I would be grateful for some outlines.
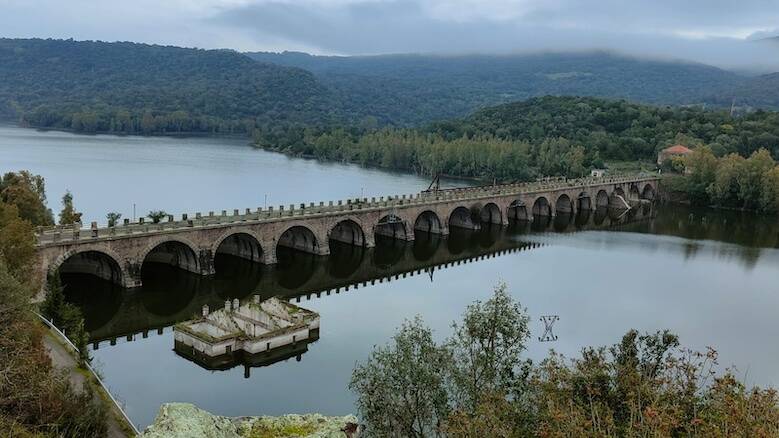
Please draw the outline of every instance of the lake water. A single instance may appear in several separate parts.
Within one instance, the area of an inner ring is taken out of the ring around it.
[[[630,328],[648,332],[666,328],[678,334],[685,346],[697,349],[716,347],[723,366],[736,365],[739,375],[750,384],[779,386],[779,325],[775,315],[779,305],[779,227],[775,218],[661,205],[615,221],[602,213],[579,223],[560,216],[556,221],[485,229],[478,232],[454,231],[446,240],[422,234],[412,243],[382,240],[371,250],[336,245],[329,257],[320,258],[281,250],[277,267],[265,267],[222,255],[216,260],[216,276],[207,279],[168,268],[149,266],[144,272],[144,288],[125,291],[88,277],[68,276],[68,296],[83,307],[92,336],[95,361],[115,395],[124,402],[131,417],[141,427],[151,423],[161,402],[190,401],[212,412],[230,416],[316,412],[342,414],[354,412],[353,397],[346,388],[354,363],[366,359],[373,346],[386,343],[403,320],[420,314],[441,340],[450,334],[450,325],[474,299],[487,299],[497,281],[504,281],[532,318],[527,355],[537,361],[551,348],[573,356],[584,346],[613,344]],[[86,221],[103,219],[106,211],[116,210],[131,216],[134,202],[138,213],[158,208],[177,213],[263,206],[265,194],[270,205],[415,192],[427,187],[428,181],[414,176],[292,158],[257,150],[238,140],[85,136],[0,127],[0,171],[29,169],[46,177],[51,206],[58,211],[57,198],[69,188]],[[171,325],[196,315],[204,303],[215,307],[232,298],[249,299],[252,294],[286,297],[321,314],[320,338],[281,361],[247,370],[240,364],[227,370],[209,371],[175,353]],[[553,328],[557,341],[543,342],[542,314],[560,316]]]

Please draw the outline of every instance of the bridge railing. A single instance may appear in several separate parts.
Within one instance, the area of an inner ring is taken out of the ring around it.
[[[98,227],[94,221],[90,228],[84,229],[80,225],[60,226],[38,229],[37,235],[39,244],[115,237],[159,232],[187,228],[205,227],[248,222],[274,221],[283,218],[340,213],[357,210],[381,209],[439,202],[485,198],[499,196],[515,195],[577,187],[654,180],[657,176],[649,175],[612,175],[605,177],[592,177],[572,179],[559,179],[435,190],[428,190],[415,194],[353,199],[305,204],[282,206],[276,208],[263,208],[227,211],[223,210],[218,214],[212,211],[207,214],[197,213],[193,216],[183,213],[178,221],[171,214],[164,220],[157,223],[147,222],[142,218],[137,222],[131,223],[127,220],[122,224],[111,227]]]

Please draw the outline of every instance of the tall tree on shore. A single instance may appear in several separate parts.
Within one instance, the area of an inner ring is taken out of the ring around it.
[[[515,395],[520,392],[528,374],[529,363],[522,360],[521,356],[525,349],[530,334],[528,325],[529,321],[525,310],[509,295],[506,283],[501,283],[494,289],[493,296],[485,302],[477,301],[467,307],[461,324],[453,324],[454,334],[447,344],[453,353],[452,370],[454,396],[458,409],[475,415],[483,394],[508,393]]]
[[[418,317],[411,321],[406,321],[388,346],[375,348],[367,362],[356,365],[349,386],[358,396],[356,403],[370,434],[378,436],[400,436],[416,438],[439,435],[438,428],[448,414],[447,394],[444,382],[449,356],[445,348],[437,346],[433,340],[431,332]]]
[[[62,198],[62,203],[63,207],[60,213],[59,218],[59,225],[69,225],[80,222],[81,220],[82,213],[76,211],[73,202],[73,196],[70,191],[66,191]]]

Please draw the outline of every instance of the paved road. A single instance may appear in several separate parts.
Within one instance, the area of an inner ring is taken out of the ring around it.
[[[72,386],[77,390],[83,390],[85,384],[87,384],[85,375],[78,371],[78,365],[76,360],[68,349],[57,340],[52,333],[47,331],[46,335],[43,339],[45,347],[52,361],[54,367],[58,369],[66,369]],[[107,423],[108,429],[106,437],[111,438],[125,438],[129,435],[125,433],[117,420],[117,415],[122,415],[115,411],[114,405],[110,403],[106,403],[110,411],[107,417]],[[98,401],[105,403],[102,398]],[[97,393],[94,397],[100,397]]]

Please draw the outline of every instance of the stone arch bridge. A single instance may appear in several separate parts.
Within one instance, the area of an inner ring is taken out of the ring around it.
[[[602,208],[627,210],[640,203],[654,200],[658,187],[657,176],[636,175],[547,181],[425,191],[412,195],[354,199],[342,201],[264,209],[202,214],[197,212],[192,218],[184,213],[178,221],[171,216],[158,223],[130,223],[101,229],[93,222],[91,229],[57,227],[38,231],[37,249],[42,277],[53,271],[88,273],[129,288],[141,286],[141,271],[144,263],[167,263],[198,274],[209,275],[214,274],[214,257],[220,252],[267,264],[275,264],[277,247],[284,247],[319,255],[328,255],[331,241],[373,248],[376,235],[414,241],[415,231],[447,235],[450,227],[477,229],[487,225],[502,226],[513,220],[531,220],[539,216],[573,215],[581,211]]]

